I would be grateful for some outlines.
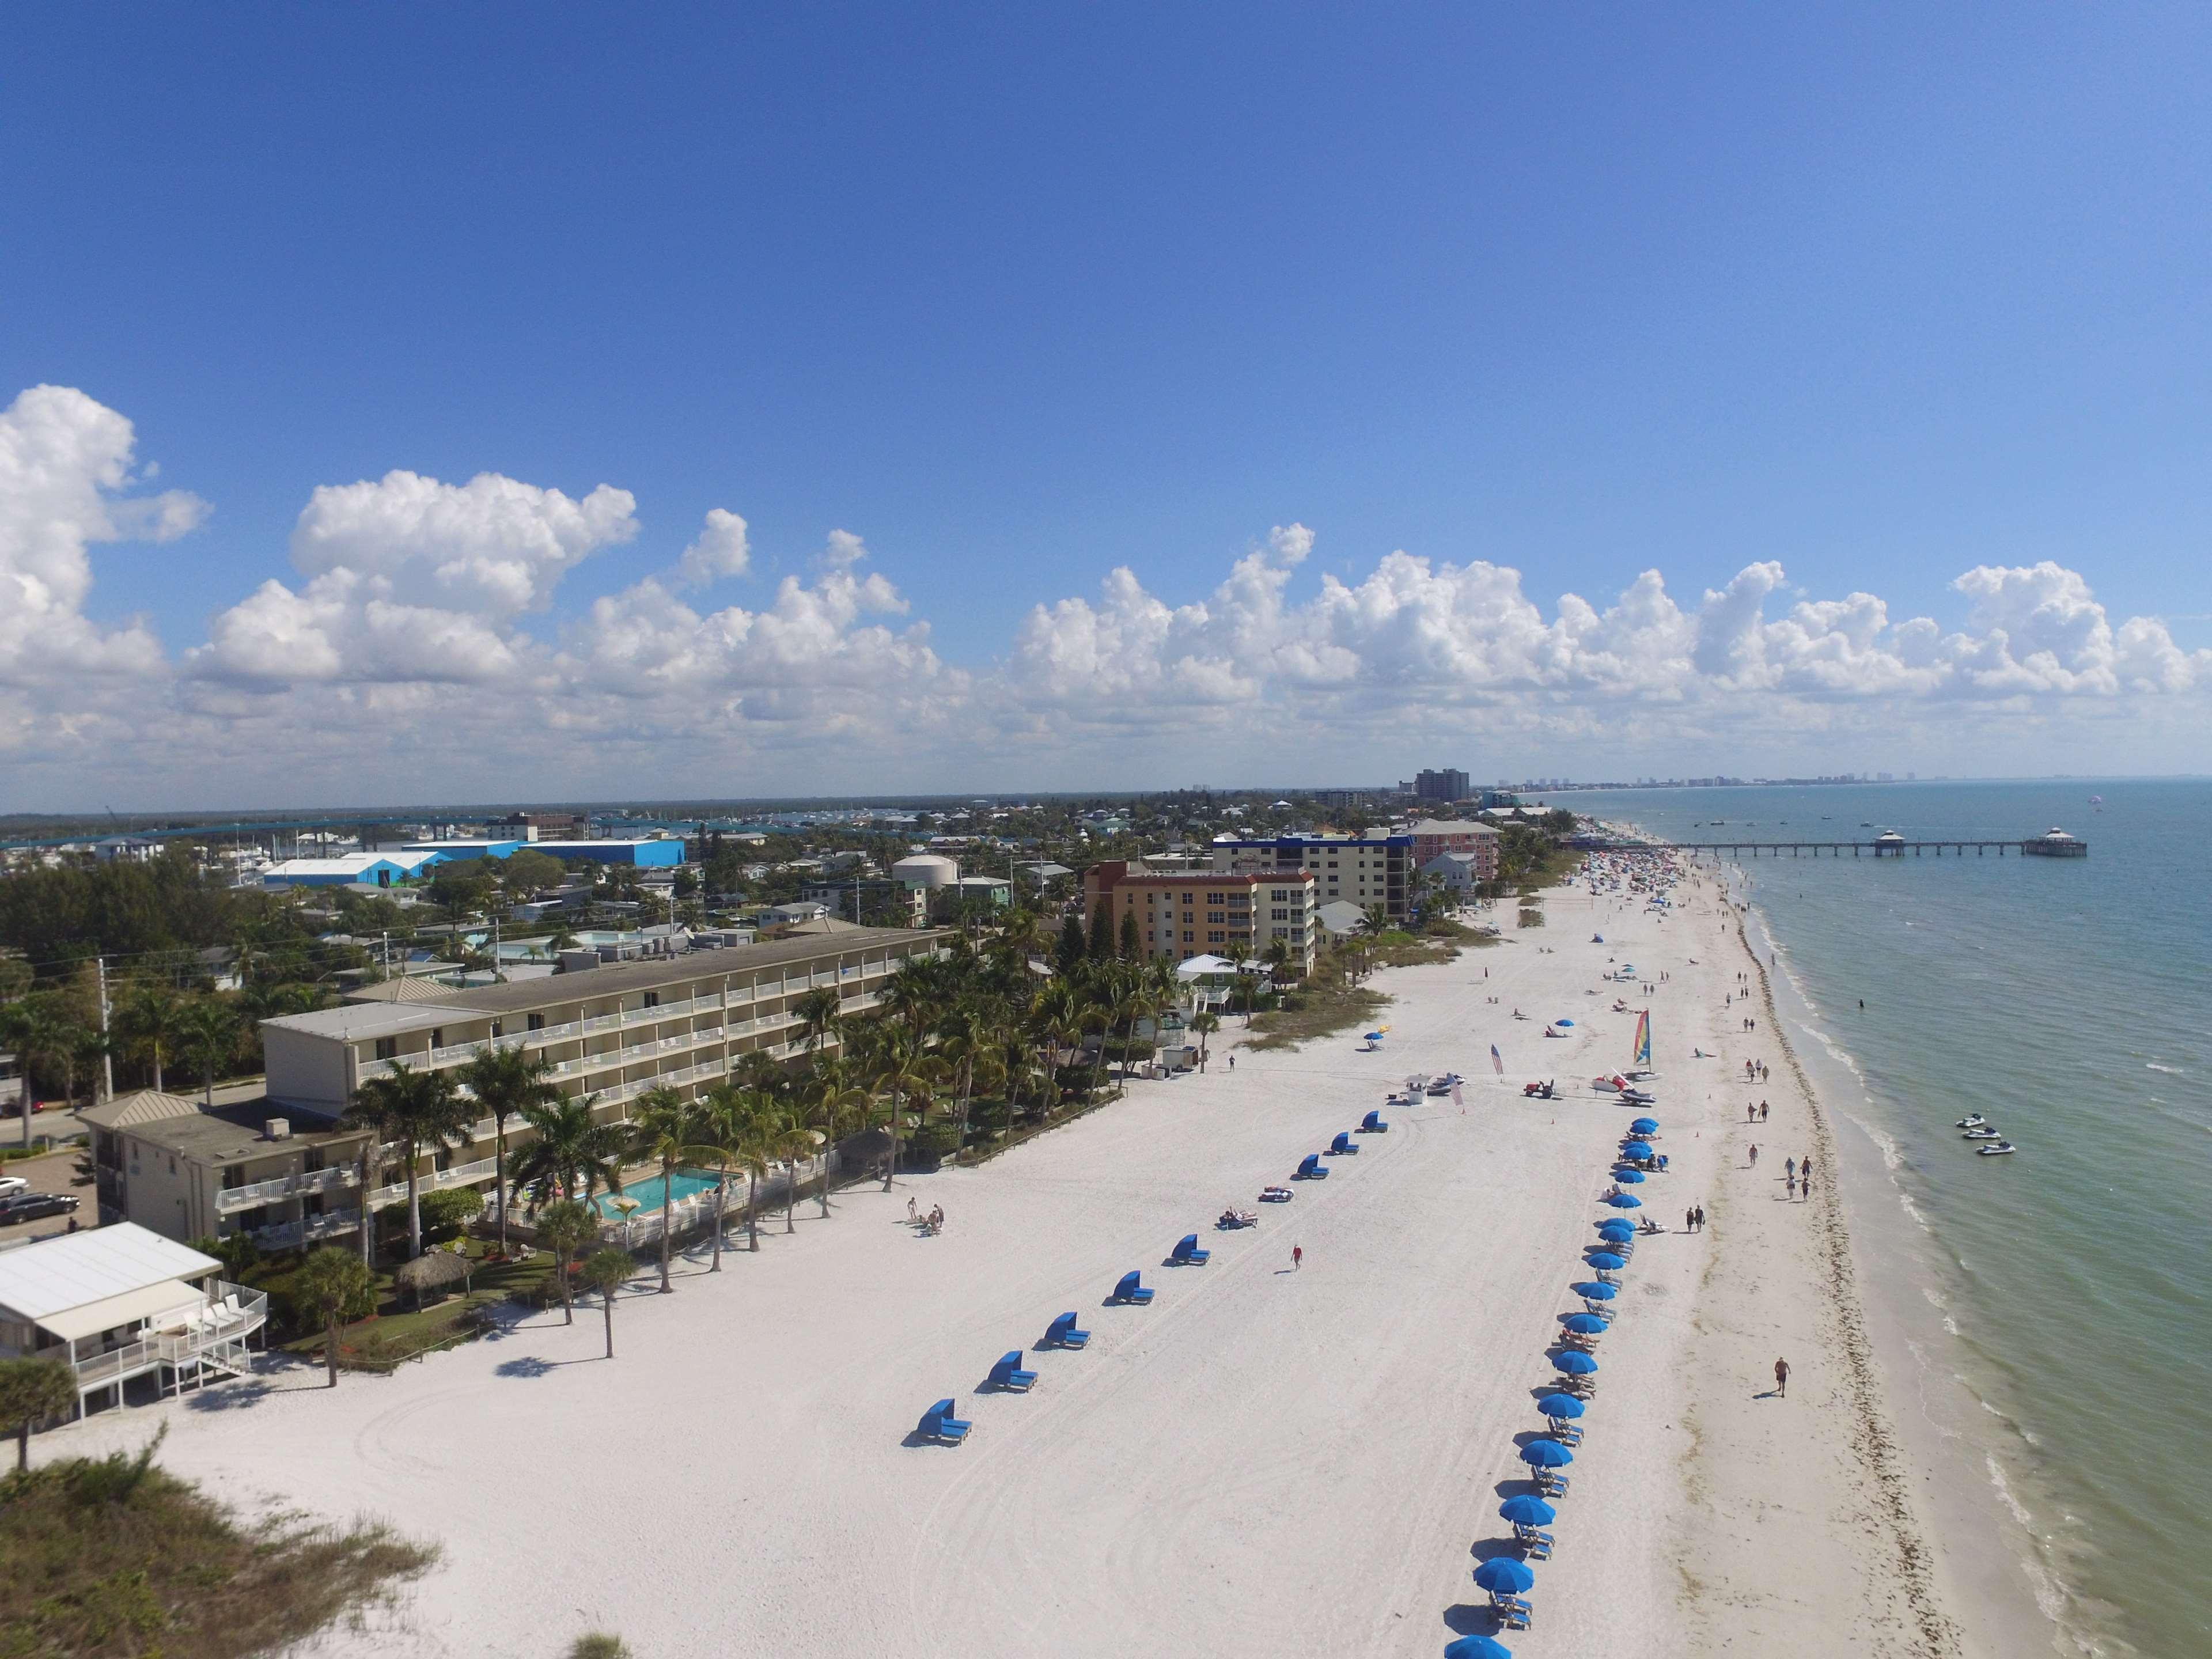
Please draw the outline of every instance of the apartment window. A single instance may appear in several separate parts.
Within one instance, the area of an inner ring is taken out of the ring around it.
[[[433,1028],[429,1033],[429,1048],[434,1050],[445,1047],[445,1034],[442,1028]]]
[[[1287,907],[1272,908],[1271,920],[1277,923],[1286,922],[1290,917]]]
[[[541,1013],[533,1013],[527,1016],[527,1030],[533,1032],[544,1030],[546,1024],[545,1017]]]
[[[489,1036],[493,1039],[497,1039],[504,1036],[504,1028],[503,1022],[495,1021],[490,1024],[489,1030]]]
[[[1186,930],[1182,933],[1182,943],[1188,944],[1194,942],[1194,936],[1193,932]]]
[[[398,1057],[397,1038],[385,1037],[374,1039],[374,1058],[378,1060],[389,1060]]]
[[[659,992],[648,991],[643,994],[643,1007],[649,1009],[659,1006],[660,998]]]
[[[1207,933],[1207,942],[1211,944],[1218,944],[1224,942],[1224,933],[1219,930],[1213,930]]]
[[[1216,924],[1225,922],[1225,913],[1221,911],[1208,911],[1206,917],[1207,922]]]

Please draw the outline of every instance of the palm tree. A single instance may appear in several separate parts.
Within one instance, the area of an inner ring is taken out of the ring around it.
[[[395,1138],[402,1144],[406,1175],[410,1260],[421,1256],[422,1248],[418,1162],[424,1152],[465,1144],[472,1111],[470,1103],[455,1091],[450,1073],[410,1067],[395,1060],[389,1073],[361,1084],[349,1115]]]
[[[796,1000],[790,1011],[801,1021],[805,1044],[810,1057],[817,1052],[827,1037],[835,1033],[841,1023],[841,1000],[837,990],[827,987],[809,991]]]
[[[826,1219],[830,1212],[830,1176],[826,1148],[836,1142],[866,1103],[866,1093],[846,1082],[844,1068],[838,1061],[817,1060],[805,1103],[805,1121],[821,1134],[825,1149],[823,1171],[818,1193],[821,1216]]]
[[[551,1079],[551,1061],[517,1047],[506,1048],[485,1048],[460,1071],[460,1080],[473,1095],[478,1107],[492,1118],[495,1133],[496,1189],[499,1200],[498,1245],[502,1260],[508,1251],[507,1225],[510,1193],[507,1177],[507,1121],[530,1106],[550,1104],[561,1093]]]
[[[554,1253],[564,1310],[564,1323],[573,1324],[573,1302],[570,1266],[578,1251],[599,1238],[599,1218],[585,1204],[564,1199],[546,1205],[534,1218],[535,1230],[541,1243]]]
[[[795,1202],[801,1160],[812,1155],[823,1139],[820,1133],[808,1127],[801,1112],[787,1107],[777,1108],[771,1121],[764,1126],[769,1150],[787,1164],[787,1234],[795,1232]]]
[[[237,1041],[234,1018],[224,1005],[211,999],[201,999],[189,1005],[179,1017],[179,1033],[183,1049],[198,1060],[203,1074],[205,1104],[211,1109],[213,1081],[218,1066],[228,1059]]]
[[[597,1250],[582,1263],[581,1275],[586,1285],[601,1294],[605,1322],[605,1357],[611,1360],[614,1356],[612,1333],[612,1307],[616,1291],[633,1275],[635,1264],[625,1251],[608,1246]]]
[[[293,1279],[295,1304],[325,1326],[329,1388],[337,1387],[341,1333],[346,1321],[362,1311],[360,1305],[371,1291],[373,1280],[368,1267],[348,1249],[329,1245],[311,1252]]]
[[[137,1047],[149,1055],[153,1076],[153,1087],[157,1092],[165,1090],[165,1053],[174,1048],[182,1033],[181,1018],[185,1005],[164,987],[142,982],[128,992],[120,1011],[122,1026]]]
[[[696,1152],[700,1161],[717,1169],[718,1176],[716,1216],[710,1273],[720,1271],[724,1243],[728,1184],[732,1173],[741,1168],[750,1130],[750,1106],[744,1091],[726,1081],[712,1088],[699,1104]]]
[[[909,1033],[895,1029],[877,1060],[872,1089],[888,1095],[890,1147],[883,1188],[887,1193],[893,1184],[900,1145],[900,1131],[906,1103],[918,1097],[921,1103],[921,1115],[926,1115],[931,1089],[939,1076],[937,1063]]]
[[[1190,1022],[1190,1029],[1200,1036],[1201,1042],[1200,1069],[1202,1075],[1206,1071],[1208,1055],[1207,1039],[1210,1034],[1220,1029],[1220,1019],[1209,1010],[1196,1014]]]
[[[957,1127],[955,1152],[956,1163],[965,1147],[976,1062],[988,1046],[988,1040],[979,1009],[971,1002],[956,1004],[945,1010],[936,1023],[936,1057],[957,1081],[958,1094]]]
[[[21,1145],[30,1145],[33,1097],[31,1077],[34,1064],[41,1060],[72,1064],[76,1028],[40,997],[27,997],[0,1010],[0,1041],[6,1041],[17,1054],[23,1073],[21,1083]]]
[[[520,1115],[534,1137],[516,1157],[516,1186],[529,1188],[532,1207],[541,1206],[554,1198],[578,1200],[587,1206],[599,1186],[620,1193],[619,1164],[626,1139],[621,1125],[592,1121],[597,1096],[562,1097],[542,1105],[524,1107]]]
[[[1253,1015],[1253,1006],[1259,984],[1257,977],[1248,973],[1240,972],[1233,977],[1232,984],[1237,997],[1241,1000],[1247,1025],[1250,1024]]]
[[[18,1474],[27,1472],[27,1449],[32,1425],[74,1409],[79,1402],[76,1376],[67,1366],[53,1359],[24,1358],[0,1361],[0,1425],[11,1428],[18,1442]]]
[[[660,1294],[673,1291],[670,1278],[673,1177],[676,1170],[696,1155],[702,1127],[695,1108],[672,1088],[649,1089],[638,1097],[632,1127],[631,1152],[659,1164],[663,1182],[659,1249]]]

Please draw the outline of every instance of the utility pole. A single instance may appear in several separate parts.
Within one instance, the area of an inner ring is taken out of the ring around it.
[[[110,1003],[107,993],[107,985],[104,957],[96,957],[100,1003],[100,1030],[102,1036],[103,1100],[112,1099],[113,1092],[112,1062],[112,1052],[105,1042],[110,1033]]]

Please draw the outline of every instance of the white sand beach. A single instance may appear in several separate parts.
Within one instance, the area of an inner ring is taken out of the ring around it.
[[[1516,1656],[1984,1652],[1917,1520],[1856,1304],[1827,1134],[1770,1036],[1722,1000],[1752,962],[1712,882],[1693,878],[1667,921],[1571,887],[1547,900],[1549,923],[1443,966],[1390,971],[1374,982],[1395,998],[1383,1053],[1340,1036],[1290,1053],[1216,1052],[1208,1075],[1133,1085],[1130,1097],[977,1169],[847,1193],[708,1275],[702,1251],[664,1298],[645,1273],[616,1309],[617,1359],[602,1360],[599,1312],[523,1316],[507,1334],[328,1392],[307,1368],[42,1436],[41,1458],[137,1443],[167,1419],[166,1462],[237,1502],[385,1517],[445,1556],[380,1631],[332,1638],[326,1650],[416,1653],[551,1658],[585,1630],[617,1631],[642,1656],[1421,1655],[1493,1625],[1468,1569],[1510,1542],[1498,1504],[1527,1486],[1516,1445],[1537,1432],[1558,1316],[1571,1310],[1613,1151],[1633,1111],[1589,1089],[1590,1076],[1626,1064],[1633,1014],[1613,1014],[1607,959],[1632,960],[1654,988],[1658,1117],[1672,1169],[1634,1189],[1668,1231],[1641,1241],[1616,1304],[1549,1561],[1534,1563],[1534,1627],[1503,1638]],[[1427,1098],[1279,1207],[1252,1201],[1411,1074],[1467,1073],[1466,1106]],[[957,1449],[906,1443],[921,1410],[948,1394],[975,1428]],[[1041,1380],[1028,1395],[978,1393],[993,1359],[1018,1346]],[[1085,1352],[1032,1352],[1048,1320],[1069,1309],[1093,1337]],[[1745,1126],[1744,1058],[1770,1061],[1768,1123]],[[1784,1200],[1782,1158],[1812,1152],[1821,1173],[1811,1203]],[[1158,1295],[1148,1309],[1101,1305],[1119,1273],[1137,1267]],[[945,1233],[923,1239],[902,1224],[909,1194],[946,1211]],[[1195,1231],[1214,1255],[1205,1267],[1161,1266],[1176,1238]],[[1211,1221],[1229,1203],[1261,1210],[1257,1228],[1217,1234]],[[1524,1100],[1522,1081],[1555,1076],[1565,1099]],[[1793,1367],[1787,1399],[1768,1398],[1778,1355]],[[1573,1018],[1572,1039],[1545,1041],[1543,1019]],[[1702,1202],[1711,1229],[1684,1232],[1684,1211]]]

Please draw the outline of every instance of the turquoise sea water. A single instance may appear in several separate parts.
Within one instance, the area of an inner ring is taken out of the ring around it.
[[[1825,1094],[1873,1146],[1851,1212],[1908,1285],[1889,1285],[1913,1358],[1903,1386],[1947,1443],[1933,1477],[2024,1560],[2014,1577],[2063,1628],[2062,1647],[2092,1654],[2212,1655],[2212,1310],[2205,1258],[2212,1218],[2212,896],[2206,869],[2212,782],[2072,781],[1609,793],[1563,798],[1578,809],[1673,840],[1863,840],[1891,827],[1915,837],[2025,838],[2059,824],[2092,844],[2085,860],[1980,857],[1742,859],[1741,890],[1773,938]],[[1984,1112],[2021,1151],[2010,1158],[1978,1158],[1952,1126],[1970,1111]],[[1973,1405],[1946,1421],[1928,1376]]]

